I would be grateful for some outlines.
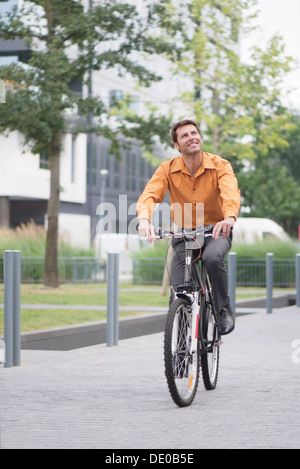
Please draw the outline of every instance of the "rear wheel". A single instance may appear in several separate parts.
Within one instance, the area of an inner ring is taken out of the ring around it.
[[[221,342],[215,315],[212,304],[205,300],[204,307],[205,308],[203,320],[203,333],[204,343],[206,347],[206,352],[201,355],[201,362],[202,374],[204,385],[207,390],[212,390],[216,388],[218,376],[219,367],[220,351],[219,347]]]
[[[175,403],[180,407],[189,406],[192,402],[195,396],[197,389],[199,377],[199,345],[194,353],[190,353],[190,347],[192,336],[192,314],[191,309],[187,300],[183,298],[178,298],[172,302],[168,314],[165,331],[164,348],[165,372],[170,393]]]

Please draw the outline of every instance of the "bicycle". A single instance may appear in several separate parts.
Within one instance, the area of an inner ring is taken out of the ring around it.
[[[221,338],[218,328],[218,319],[213,300],[210,280],[208,274],[201,261],[201,248],[204,242],[204,238],[212,235],[213,225],[206,227],[200,226],[195,231],[177,233],[156,228],[156,234],[160,239],[172,236],[184,238],[185,242],[185,266],[184,283],[172,291],[173,299],[169,307],[164,336],[164,353],[165,373],[170,393],[173,400],[179,407],[189,406],[193,401],[197,391],[199,376],[199,369],[201,364],[203,382],[206,390],[212,390],[216,388],[218,378]],[[200,249],[199,256],[193,260],[193,253],[194,249]],[[199,258],[200,268],[199,270],[195,262]]]

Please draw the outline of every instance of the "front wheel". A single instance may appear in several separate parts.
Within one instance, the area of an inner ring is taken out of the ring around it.
[[[207,390],[212,390],[216,388],[218,376],[220,353],[220,342],[221,344],[215,313],[212,304],[204,300],[204,310],[205,308],[203,319],[203,337],[206,351],[202,351],[201,358],[201,362],[202,374],[204,385]]]
[[[178,298],[172,302],[168,313],[165,331],[164,346],[164,350],[165,372],[170,393],[175,403],[180,407],[189,406],[192,402],[195,396],[197,389],[199,377],[199,345],[194,353],[190,353],[190,347],[192,336],[192,312],[188,301],[183,298]]]

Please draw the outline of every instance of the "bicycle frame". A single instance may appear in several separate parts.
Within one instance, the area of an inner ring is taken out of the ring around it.
[[[185,260],[184,283],[178,287],[178,291],[174,292],[175,297],[186,298],[190,304],[192,316],[192,336],[190,346],[190,353],[193,353],[197,350],[198,340],[200,345],[200,353],[205,353],[211,350],[205,343],[203,335],[203,329],[205,318],[205,314],[204,307],[205,303],[204,298],[207,294],[210,303],[212,303],[211,287],[209,278],[200,258],[201,274],[196,264],[193,263],[193,250],[197,247],[193,241],[186,241],[184,235],[182,235],[186,243],[185,256]],[[215,326],[212,344],[216,338],[217,331]],[[209,288],[205,290],[206,284]]]
[[[185,264],[183,284],[176,287],[176,291],[172,286],[173,300],[170,304],[165,328],[164,343],[165,372],[170,393],[175,403],[181,407],[191,404],[196,394],[199,377],[199,368],[201,367],[204,386],[208,390],[215,389],[217,381],[219,365],[219,347],[221,343],[218,329],[217,316],[214,306],[209,278],[200,255],[205,236],[212,236],[211,228],[201,226],[192,232],[173,233],[158,229],[159,238],[172,236],[184,239],[185,243]],[[201,251],[196,259],[194,253],[196,249]],[[199,270],[196,261],[200,258],[200,266]]]

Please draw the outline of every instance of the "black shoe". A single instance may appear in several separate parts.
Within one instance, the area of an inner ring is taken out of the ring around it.
[[[225,335],[230,333],[234,330],[235,324],[234,317],[229,305],[227,305],[221,310],[220,315],[219,327],[219,331],[221,335]]]

